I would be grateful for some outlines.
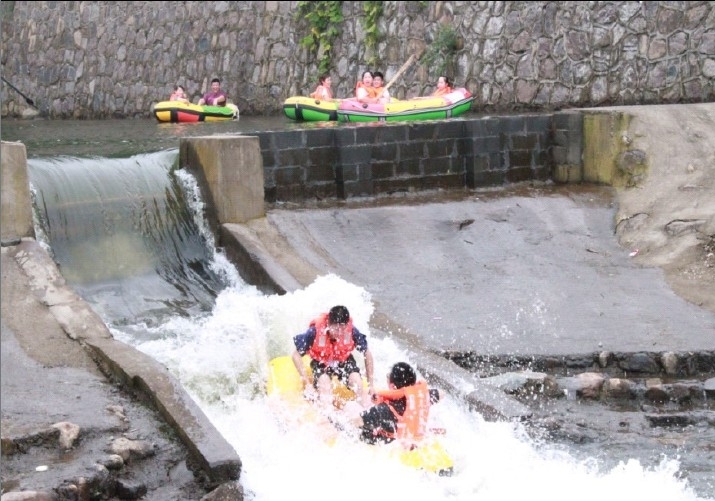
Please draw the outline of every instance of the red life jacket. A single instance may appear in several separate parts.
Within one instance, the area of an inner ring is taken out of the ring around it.
[[[396,433],[383,432],[383,435],[403,441],[409,444],[414,444],[422,439],[427,431],[430,403],[429,389],[425,381],[419,381],[415,385],[393,390],[377,391],[378,402],[384,401],[390,408],[397,421]],[[405,397],[406,405],[404,414],[400,415],[390,402]]]
[[[311,358],[328,366],[331,362],[344,362],[349,356],[355,348],[355,345],[352,333],[353,329],[352,318],[349,318],[343,335],[339,336],[335,342],[332,341],[327,331],[328,327],[328,313],[323,313],[317,318],[310,322],[310,327],[314,326],[316,330],[316,336],[314,341],[308,352]]]

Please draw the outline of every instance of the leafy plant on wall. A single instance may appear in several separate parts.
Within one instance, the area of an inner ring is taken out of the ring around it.
[[[306,48],[317,59],[318,73],[320,74],[328,72],[331,65],[332,51],[334,42],[340,34],[340,26],[344,19],[342,12],[342,1],[299,1],[297,5],[298,10],[296,16],[300,20],[307,22],[309,33],[300,40],[300,45]]]
[[[363,11],[365,15],[363,19],[363,27],[365,34],[366,62],[368,66],[376,66],[379,62],[379,56],[377,48],[379,40],[378,20],[383,14],[383,1],[363,1]]]
[[[452,26],[446,25],[440,25],[436,33],[433,41],[427,47],[419,62],[432,70],[437,75],[441,75],[454,66],[454,60],[458,47],[458,37],[456,32]]]

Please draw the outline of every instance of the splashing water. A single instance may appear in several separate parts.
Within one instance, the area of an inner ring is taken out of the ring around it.
[[[527,499],[541,501],[622,499],[634,496],[651,501],[702,501],[681,477],[677,459],[665,458],[652,468],[631,459],[609,469],[595,460],[579,461],[561,448],[533,440],[520,424],[487,422],[450,394],[431,409],[432,426],[447,429],[442,441],[455,463],[453,477],[440,477],[406,467],[372,447],[341,436],[332,446],[322,440],[320,430],[295,420],[279,418],[265,393],[268,360],[292,353],[292,336],[306,329],[311,318],[335,304],[347,305],[356,325],[368,338],[375,360],[375,375],[378,386],[393,363],[411,360],[397,339],[372,333],[369,325],[374,309],[370,292],[335,275],[321,276],[309,287],[282,295],[266,295],[241,280],[238,272],[216,248],[202,215],[202,202],[195,181],[183,170],[171,170],[177,151],[119,160],[31,161],[35,194],[48,207],[53,200],[84,196],[99,200],[86,204],[58,204],[55,220],[43,215],[51,230],[48,237],[70,280],[85,281],[86,298],[104,317],[115,337],[158,360],[170,370],[242,458],[243,468],[241,479],[248,500],[307,499],[328,495],[347,501],[370,497],[421,500]],[[111,280],[106,265],[86,279],[88,259],[77,259],[70,251],[90,238],[106,243],[102,249],[127,251],[118,256]],[[144,263],[164,262],[156,278],[126,272],[127,254],[134,256],[137,270],[158,268]],[[122,219],[106,208],[119,200],[130,209]],[[120,310],[113,304],[136,296],[146,300]],[[531,314],[547,322],[549,313],[538,302]],[[170,303],[170,308],[143,310],[155,302]],[[181,293],[169,302],[155,291]],[[76,214],[79,224],[66,225],[67,214]],[[512,335],[505,325],[493,341]],[[53,196],[60,187],[77,193]],[[107,191],[109,184],[123,186],[117,193]],[[80,229],[92,230],[84,237],[71,233]],[[306,481],[320,474],[320,484]],[[87,182],[86,188],[75,181],[77,177]],[[200,309],[192,305],[197,300],[204,302]],[[167,288],[161,280],[180,286]]]
[[[162,332],[146,342],[125,332],[115,331],[114,335],[164,363],[183,384],[217,428],[239,453],[243,463],[242,481],[249,500],[312,499],[314,486],[304,483],[319,471],[326,472],[320,492],[334,492],[345,500],[363,500],[366,495],[384,497],[406,496],[413,500],[527,499],[571,500],[577,492],[580,498],[598,500],[635,495],[648,499],[668,501],[701,499],[678,477],[678,462],[666,459],[650,470],[633,460],[603,472],[595,462],[580,462],[557,448],[532,441],[518,424],[487,422],[449,395],[432,408],[432,425],[447,429],[443,442],[456,464],[453,477],[440,477],[406,467],[395,460],[375,453],[375,448],[344,438],[331,445],[322,441],[314,428],[278,419],[264,393],[268,359],[292,352],[292,336],[305,329],[315,313],[326,309],[326,305],[346,304],[358,328],[368,335],[375,360],[376,381],[380,382],[393,362],[410,359],[392,339],[370,336],[369,319],[374,309],[368,292],[333,275],[326,275],[304,289],[283,295],[262,295],[250,286],[234,286],[220,293],[212,314],[200,319],[176,319],[156,329]]]

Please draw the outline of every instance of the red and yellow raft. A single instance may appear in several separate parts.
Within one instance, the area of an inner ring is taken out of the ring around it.
[[[203,106],[177,101],[163,101],[155,104],[152,108],[152,112],[155,118],[160,122],[169,122],[173,123],[186,122],[208,122],[233,120],[239,118],[239,111],[236,105],[229,103],[225,106]]]

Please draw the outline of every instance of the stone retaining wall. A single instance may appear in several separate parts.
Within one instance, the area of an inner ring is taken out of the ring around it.
[[[343,21],[331,52],[334,95],[347,98],[368,61],[377,56],[377,63],[368,69],[380,69],[389,81],[410,56],[439,44],[440,35],[452,27],[457,39],[442,61],[457,85],[468,87],[477,97],[473,108],[482,111],[542,110],[617,105],[715,101],[715,4],[711,2],[491,2],[443,1],[417,2],[383,1],[383,13],[377,22],[380,38],[376,53],[365,48],[364,2],[342,2]],[[194,103],[216,75],[243,115],[280,113],[283,101],[291,95],[305,95],[316,86],[317,58],[298,43],[307,33],[307,24],[296,21],[297,2],[257,1],[172,2],[2,1],[2,76],[26,97],[2,83],[2,117],[31,114],[30,99],[44,116],[58,118],[149,117],[152,103],[167,99],[174,84],[184,84]],[[432,92],[439,65],[414,64],[396,82],[390,92],[399,99]]]
[[[583,117],[580,112],[559,112],[552,114],[531,114],[431,122],[374,124],[354,127],[332,127],[258,133],[263,161],[265,186],[266,202],[318,200],[440,189],[485,187],[532,180],[544,181],[548,180],[578,182],[582,180]]]

